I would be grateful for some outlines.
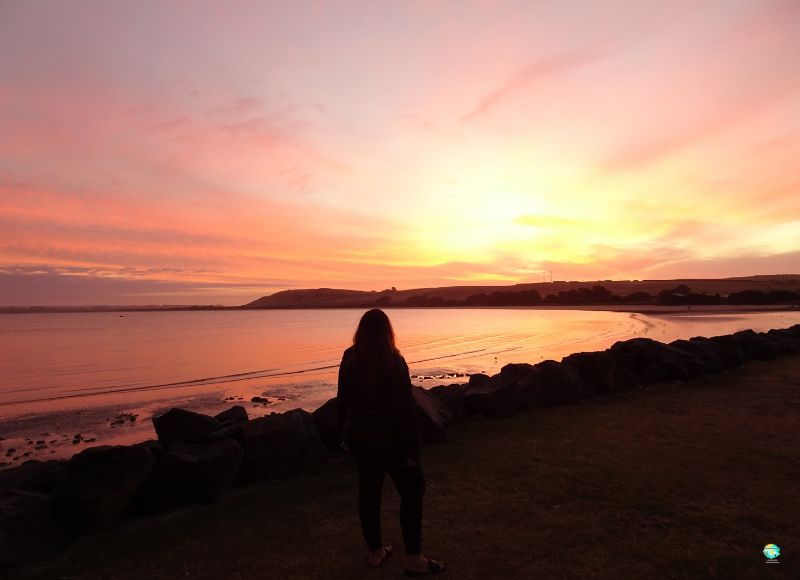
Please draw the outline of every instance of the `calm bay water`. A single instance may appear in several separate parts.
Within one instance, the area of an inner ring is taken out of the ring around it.
[[[252,417],[299,406],[311,410],[335,394],[336,373],[342,351],[348,346],[362,310],[327,310],[18,314],[0,315],[0,432],[3,448],[16,447],[6,459],[68,455],[88,443],[133,441],[151,436],[150,416],[174,405],[209,412],[217,412],[236,402],[246,406]],[[503,364],[558,359],[573,352],[603,349],[620,340],[642,335],[665,341],[694,336],[724,334],[748,328],[764,330],[800,323],[800,312],[698,315],[689,313],[659,317],[617,312],[522,309],[404,309],[388,311],[397,332],[398,344],[410,366],[415,382],[424,386],[467,380],[457,374],[480,372],[496,373]],[[268,397],[268,405],[251,403],[252,396]]]

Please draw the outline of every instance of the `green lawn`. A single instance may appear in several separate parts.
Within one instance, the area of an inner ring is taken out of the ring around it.
[[[451,443],[427,448],[422,459],[428,480],[424,532],[426,551],[449,564],[446,578],[800,578],[797,553],[800,548],[800,356],[776,361],[750,363],[739,372],[682,384],[657,386],[637,393],[564,407],[525,412],[506,420],[467,419],[450,431]],[[400,535],[396,517],[398,498],[388,482],[384,507],[385,539],[398,546],[398,553],[380,571],[367,570],[355,509],[356,485],[353,471],[346,458],[329,463],[321,474],[237,490],[218,503],[147,519],[131,520],[73,543],[54,560],[12,573],[12,578],[147,578],[394,578],[401,575]],[[773,542],[783,549],[780,564],[767,565],[760,549]]]

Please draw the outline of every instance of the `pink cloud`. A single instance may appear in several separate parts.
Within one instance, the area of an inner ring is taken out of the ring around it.
[[[553,77],[567,73],[578,67],[587,65],[598,59],[598,55],[589,51],[569,54],[562,54],[543,58],[530,63],[516,75],[503,85],[483,95],[473,109],[462,115],[462,122],[469,122],[487,113],[505,98],[515,92],[527,87],[533,83],[552,81]]]

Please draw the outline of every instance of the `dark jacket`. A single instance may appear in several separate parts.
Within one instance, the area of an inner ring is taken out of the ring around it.
[[[412,386],[406,361],[398,353],[391,363],[377,372],[375,379],[370,379],[366,370],[354,354],[354,350],[351,346],[345,351],[339,368],[338,387],[338,403],[339,423],[344,440],[367,446],[399,450],[410,457],[417,458],[419,454],[419,439],[415,416],[416,411],[412,393]]]

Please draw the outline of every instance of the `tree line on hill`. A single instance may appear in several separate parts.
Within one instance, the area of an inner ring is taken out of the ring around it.
[[[786,290],[769,291],[747,290],[732,293],[726,296],[696,292],[692,292],[688,286],[682,284],[674,288],[662,290],[656,296],[642,291],[624,295],[614,294],[604,286],[582,287],[547,295],[543,298],[537,290],[515,291],[498,291],[471,295],[464,299],[446,299],[440,296],[426,294],[410,297],[400,302],[392,302],[391,296],[385,295],[375,300],[374,306],[431,307],[498,306],[582,305],[636,305],[647,304],[671,306],[684,305],[768,305],[800,302],[800,293]]]

